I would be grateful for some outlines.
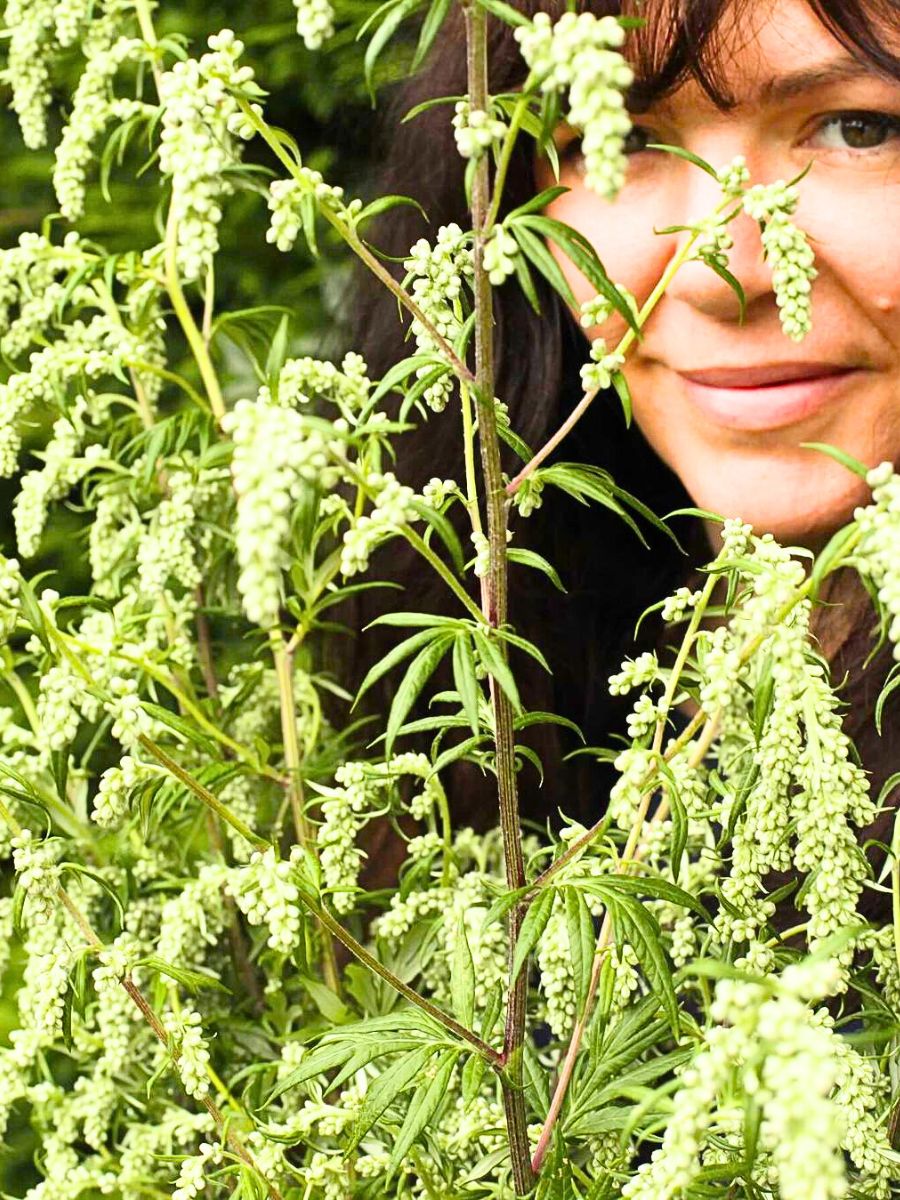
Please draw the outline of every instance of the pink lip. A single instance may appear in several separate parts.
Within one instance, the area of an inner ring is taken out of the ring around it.
[[[862,373],[857,369],[822,363],[774,364],[753,368],[727,368],[680,372],[689,399],[704,416],[722,427],[739,431],[760,432],[784,428],[802,422],[820,411],[842,392],[850,380]]]

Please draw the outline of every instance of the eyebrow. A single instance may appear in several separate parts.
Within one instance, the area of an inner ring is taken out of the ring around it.
[[[752,94],[742,98],[727,107],[776,105],[794,99],[798,96],[832,85],[863,79],[873,79],[897,85],[897,80],[874,67],[848,55],[842,56],[764,80]],[[656,107],[658,102],[664,108],[669,95],[657,102],[643,87],[639,76],[627,97],[628,110],[635,115],[641,115]]]
[[[875,69],[853,58],[845,57],[823,64],[805,68],[765,81],[753,96],[748,98],[748,103],[759,104],[768,104],[786,101],[804,93],[836,83],[852,81],[857,79],[873,77],[884,80],[888,78]]]

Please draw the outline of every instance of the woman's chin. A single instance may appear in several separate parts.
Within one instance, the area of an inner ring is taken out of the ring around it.
[[[695,505],[725,517],[738,518],[752,526],[754,533],[760,536],[768,532],[783,545],[799,545],[818,551],[837,530],[852,520],[856,507],[869,501],[871,494],[863,481],[832,460],[821,457],[818,462],[805,461],[802,467],[792,467],[782,462],[747,464],[720,463],[714,473],[691,479],[687,472],[681,476]]]

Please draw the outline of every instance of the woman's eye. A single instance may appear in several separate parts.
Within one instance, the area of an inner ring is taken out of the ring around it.
[[[880,113],[859,112],[839,114],[826,118],[820,125],[816,135],[818,142],[828,150],[861,151],[881,148],[900,135],[900,118]]]

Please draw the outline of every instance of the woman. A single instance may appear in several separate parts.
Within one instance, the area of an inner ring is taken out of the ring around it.
[[[573,130],[557,129],[562,184],[570,188],[547,209],[588,236],[612,277],[644,301],[672,254],[677,238],[653,230],[702,218],[716,204],[716,183],[685,160],[648,147],[658,141],[685,147],[719,167],[744,154],[756,183],[796,176],[812,160],[795,220],[813,240],[819,274],[813,290],[813,330],[800,345],[784,338],[756,223],[744,215],[733,222],[730,266],[746,290],[746,320],[732,289],[701,262],[681,270],[651,319],[643,342],[626,367],[634,401],[635,428],[626,430],[616,397],[599,397],[556,457],[600,465],[660,515],[689,504],[745,520],[785,542],[818,550],[868,496],[857,477],[800,442],[830,442],[869,464],[900,461],[900,5],[894,0],[653,1],[627,10],[647,20],[626,45],[638,78],[628,97],[634,121],[625,187],[612,203],[588,190],[579,171],[579,146]],[[555,710],[578,722],[590,745],[612,745],[624,726],[622,709],[607,694],[607,679],[624,655],[668,639],[649,617],[634,641],[634,626],[643,611],[681,583],[716,550],[716,524],[676,518],[672,522],[689,555],[651,529],[644,547],[615,516],[553,496],[527,521],[516,521],[516,543],[538,549],[559,569],[569,593],[563,598],[522,570],[513,573],[513,621],[548,653],[555,677],[527,680],[529,706]],[[466,93],[462,22],[454,18],[427,70],[398,89],[386,128],[389,147],[377,191],[412,195],[430,216],[430,231],[413,208],[390,214],[372,241],[399,257],[418,238],[453,220],[467,228],[460,159],[446,106],[433,107],[402,127],[398,119],[422,99]],[[580,397],[579,370],[596,335],[615,343],[617,322],[585,331],[549,287],[540,290],[542,316],[537,318],[514,281],[495,292],[497,395],[508,404],[513,428],[536,448],[556,429]],[[855,575],[836,575],[814,628],[838,682],[848,674],[846,730],[855,739],[875,791],[900,764],[900,720],[895,699],[885,710],[882,736],[875,731],[874,706],[891,660],[886,646],[863,672],[875,625],[871,604]],[[570,748],[547,726],[538,745],[550,783],[542,792],[523,774],[524,811],[551,820],[560,805],[569,816],[595,821],[611,779],[602,763],[559,759]],[[394,302],[363,280],[356,341],[377,374],[405,353]],[[411,438],[399,471],[410,483],[457,473],[457,441],[433,419]],[[520,137],[505,191],[504,211],[556,181],[530,138]],[[491,20],[490,91],[512,91],[526,73],[510,28]],[[493,818],[469,778],[453,798],[458,819]],[[571,263],[557,255],[579,301],[593,294]],[[594,3],[596,14],[623,11],[613,4]],[[419,594],[410,607],[439,601]],[[423,589],[410,569],[407,588]],[[395,548],[389,574],[399,575]],[[888,816],[873,833],[884,837]]]

